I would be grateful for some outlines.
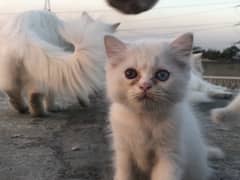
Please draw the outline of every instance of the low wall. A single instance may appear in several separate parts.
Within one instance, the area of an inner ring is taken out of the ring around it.
[[[227,87],[231,89],[240,89],[240,63],[221,63],[207,60],[209,61],[203,61],[204,73],[204,79],[214,84],[223,86]]]
[[[203,62],[204,72],[205,70],[204,75],[209,76],[229,76],[240,77],[240,63],[217,63],[213,61],[214,62],[207,61],[206,63],[205,61]]]
[[[240,77],[226,76],[204,76],[204,79],[214,84],[219,85],[230,88],[231,89],[240,89]]]

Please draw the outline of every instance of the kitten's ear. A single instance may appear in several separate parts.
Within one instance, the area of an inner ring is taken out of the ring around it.
[[[191,33],[186,33],[182,35],[176,39],[171,43],[171,47],[175,49],[178,54],[183,56],[187,56],[191,55],[193,44],[193,34]]]
[[[118,27],[119,27],[121,23],[119,22],[117,23],[115,23],[111,25],[111,27],[113,31],[116,31]]]
[[[127,47],[126,48],[126,44],[123,43],[123,42],[116,38],[112,36],[106,35],[104,38],[104,42],[107,55],[109,59],[109,61],[114,61],[113,57],[115,57],[119,55],[125,51]],[[111,62],[114,64],[115,64],[115,62]]]

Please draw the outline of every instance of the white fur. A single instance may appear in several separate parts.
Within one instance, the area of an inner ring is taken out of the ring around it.
[[[52,91],[56,94],[62,94],[77,97],[88,103],[88,95],[104,87],[104,65],[106,57],[103,46],[103,35],[114,32],[111,26],[92,19],[85,13],[77,20],[68,22],[64,22],[51,13],[46,11],[31,11],[20,14],[2,28],[0,35],[0,88],[5,91],[11,89],[15,86],[17,81],[26,89],[30,88],[37,92],[46,93]]]
[[[229,96],[230,98],[231,94],[227,88],[220,86],[212,84],[203,79],[202,74],[203,76],[203,69],[201,61],[201,57],[198,53],[197,55],[193,54],[191,58],[191,76],[189,84],[189,88],[188,97],[189,101],[192,103],[209,102],[212,101],[212,98],[217,97],[222,98],[220,97],[225,97]]]
[[[206,180],[209,175],[209,171],[207,159],[208,153],[208,149],[202,137],[198,123],[188,103],[184,97],[186,91],[189,74],[188,60],[192,44],[192,36],[189,34],[185,34],[170,44],[144,42],[140,44],[135,44],[127,45],[120,41],[114,38],[109,36],[105,38],[105,44],[109,60],[107,67],[107,89],[111,104],[109,119],[113,137],[113,146],[115,153],[115,166],[116,170],[114,180]],[[160,81],[156,82],[148,92],[150,99],[140,100],[136,99],[142,92],[140,87],[143,82],[152,82],[154,77],[155,70],[165,68],[171,72],[170,77],[167,81],[162,82]],[[136,69],[139,74],[135,79],[129,79],[124,76],[124,71],[130,67]],[[152,102],[151,98],[155,98]]]
[[[209,171],[207,167],[207,158],[206,160],[207,153],[204,142],[203,142],[197,121],[193,115],[187,103],[182,103],[178,105],[173,112],[171,117],[167,119],[162,119],[159,116],[157,121],[162,123],[156,123],[149,126],[148,121],[153,121],[143,114],[140,116],[136,114],[120,104],[114,103],[111,108],[110,118],[111,126],[113,132],[114,144],[114,148],[116,151],[116,163],[117,172],[116,176],[122,178],[115,178],[118,180],[133,180],[126,177],[131,170],[129,166],[130,162],[123,162],[125,161],[129,161],[130,157],[128,156],[134,156],[135,159],[140,167],[144,170],[148,171],[148,159],[145,159],[146,154],[151,149],[157,149],[162,154],[158,154],[159,162],[163,166],[152,173],[158,173],[158,177],[152,177],[151,180],[156,180],[160,179],[169,180],[203,180],[207,179]],[[125,147],[124,142],[131,146],[129,147]],[[148,133],[151,133],[151,139],[148,138]],[[164,160],[162,164],[160,159]],[[168,167],[168,163],[170,163],[170,167]],[[128,153],[134,153],[131,155]]]
[[[201,77],[200,77],[193,73],[191,73],[190,84],[189,83],[190,87],[189,93],[190,101],[193,102],[209,102],[213,100],[211,98],[215,96],[219,96],[219,98],[221,94],[223,96],[226,95],[231,95],[231,93],[227,91],[227,88],[220,86],[215,85],[208,82]]]
[[[211,111],[211,119],[215,122],[217,123],[222,122],[230,120],[240,120],[240,94],[239,94],[225,107],[220,108],[216,108],[212,110]]]

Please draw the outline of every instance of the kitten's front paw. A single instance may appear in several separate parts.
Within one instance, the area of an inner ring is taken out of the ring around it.
[[[226,118],[226,113],[224,109],[225,108],[218,108],[211,110],[210,115],[211,113],[210,117],[211,115],[211,120],[216,123],[218,123],[223,122]]]
[[[235,124],[239,123],[240,117],[240,111],[239,113],[238,109],[222,108],[216,108],[211,111],[211,120],[216,123],[224,123],[222,124],[229,126],[227,127],[231,127]]]

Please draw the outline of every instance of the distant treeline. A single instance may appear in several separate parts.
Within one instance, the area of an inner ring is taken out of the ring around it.
[[[194,47],[195,52],[198,51],[202,52],[203,53],[202,57],[211,60],[220,60],[222,62],[240,62],[240,49],[236,46],[230,46],[232,47],[225,48],[225,49],[221,51],[212,49],[209,49],[205,50],[199,47]]]

